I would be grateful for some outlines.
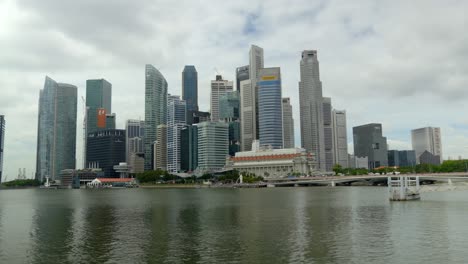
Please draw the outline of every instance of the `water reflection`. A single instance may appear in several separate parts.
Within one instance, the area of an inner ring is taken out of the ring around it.
[[[72,235],[70,227],[72,222],[73,209],[67,206],[70,201],[70,195],[57,192],[51,193],[47,196],[42,196],[38,199],[34,200],[35,206],[34,216],[32,218],[32,229],[30,235],[30,240],[32,244],[31,252],[27,252],[33,263],[72,263],[73,261],[68,258],[68,253],[71,252]]]
[[[468,210],[467,193],[439,194],[427,194],[421,202],[390,203],[385,195],[386,190],[382,188],[345,188],[279,188],[227,190],[214,189],[190,190],[34,190],[19,190],[8,192],[0,191],[0,201],[10,201],[0,203],[0,263],[350,263],[465,263]]]

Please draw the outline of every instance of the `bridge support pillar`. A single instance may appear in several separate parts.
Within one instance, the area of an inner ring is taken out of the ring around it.
[[[453,185],[453,183],[451,179],[449,177],[448,181],[448,185],[451,185],[449,186]]]
[[[336,185],[335,181],[331,181],[331,187],[335,187]]]

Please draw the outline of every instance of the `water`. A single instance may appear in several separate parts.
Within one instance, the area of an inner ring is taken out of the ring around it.
[[[468,263],[468,192],[424,193],[421,201],[407,202],[388,202],[386,188],[376,187],[314,187],[308,188],[221,189],[136,189],[90,190],[0,190],[0,263]]]

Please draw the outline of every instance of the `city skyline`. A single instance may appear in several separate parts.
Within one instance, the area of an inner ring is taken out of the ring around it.
[[[209,111],[209,81],[215,77],[214,66],[229,81],[235,81],[235,69],[248,63],[248,50],[251,43],[265,49],[265,67],[281,66],[284,97],[290,97],[294,115],[296,147],[300,145],[298,96],[297,87],[299,72],[297,61],[303,49],[317,49],[320,55],[320,76],[323,83],[324,96],[333,98],[333,106],[347,111],[348,145],[352,142],[350,131],[352,127],[374,122],[382,124],[391,149],[411,149],[411,129],[429,126],[441,127],[444,159],[468,156],[468,127],[468,120],[463,114],[466,82],[462,77],[466,70],[460,60],[465,58],[454,53],[459,46],[466,46],[467,41],[456,31],[464,27],[459,17],[462,7],[439,6],[433,3],[424,7],[425,12],[437,14],[444,13],[451,14],[449,21],[439,21],[439,28],[428,30],[435,36],[442,35],[440,28],[447,31],[449,42],[457,46],[447,49],[441,47],[430,53],[449,61],[458,68],[459,73],[451,71],[453,66],[447,65],[430,66],[424,56],[436,46],[427,44],[426,40],[434,38],[424,34],[425,25],[412,21],[407,13],[400,14],[408,29],[417,29],[413,41],[407,45],[401,46],[401,36],[386,24],[397,15],[397,8],[387,9],[381,6],[377,11],[364,5],[359,11],[372,18],[378,16],[381,21],[364,21],[352,13],[353,7],[345,5],[336,20],[348,18],[343,24],[349,26],[337,29],[333,25],[334,18],[326,14],[337,7],[331,4],[320,7],[308,5],[318,24],[316,33],[306,37],[299,35],[285,46],[272,41],[273,37],[301,33],[289,25],[281,26],[273,21],[274,11],[260,12],[258,7],[253,13],[227,14],[244,19],[228,27],[239,27],[239,31],[226,30],[224,24],[216,35],[223,31],[244,36],[239,43],[223,43],[211,50],[197,39],[187,44],[178,44],[173,47],[164,43],[159,49],[154,49],[154,36],[147,36],[151,44],[135,51],[128,51],[117,45],[108,47],[112,53],[106,52],[99,38],[94,35],[89,37],[77,37],[72,20],[39,38],[34,47],[20,46],[12,49],[12,54],[24,51],[37,59],[20,63],[22,56],[14,57],[5,56],[10,63],[0,68],[3,73],[12,73],[8,80],[2,80],[2,95],[0,99],[0,115],[4,115],[8,123],[6,127],[4,173],[10,180],[15,176],[18,168],[26,168],[29,178],[34,171],[37,124],[37,96],[45,75],[78,86],[78,97],[85,96],[86,79],[104,78],[113,84],[113,110],[117,115],[117,128],[123,128],[127,119],[144,119],[144,84],[143,67],[148,63],[158,68],[168,81],[168,93],[182,95],[180,75],[184,65],[195,65],[199,75],[199,106],[202,111]],[[18,35],[12,32],[23,27],[20,15],[25,12],[39,15],[34,19],[43,19],[46,25],[52,21],[46,15],[51,11],[32,6],[26,7],[19,5],[8,9],[11,15],[1,18],[9,28],[6,32],[4,45],[13,44],[20,40],[25,43],[28,33],[37,33],[40,26],[29,28],[27,34]],[[82,102],[78,101],[77,126],[77,167],[82,159]],[[43,53],[39,52],[52,40],[62,41],[71,49],[55,48],[57,44],[52,45]],[[123,39],[124,45],[139,40],[138,32]],[[299,14],[297,9],[279,17],[286,20]],[[313,21],[298,16],[300,26],[312,25]],[[96,29],[101,33],[112,24],[102,23]],[[100,52],[104,59],[96,63],[91,58]],[[130,25],[140,29],[145,27],[132,19]],[[222,58],[212,55],[217,52],[232,53]],[[177,37],[166,31],[169,41],[176,41]],[[115,30],[125,30],[124,26],[118,22]],[[189,50],[199,50],[199,55],[187,54]],[[239,8],[229,3],[228,10]],[[334,39],[334,43],[327,42],[328,35]],[[65,39],[56,36],[62,31]],[[75,47],[69,40],[78,40]],[[163,17],[161,22],[168,21],[168,17]],[[202,13],[211,12],[202,8]],[[254,3],[255,8],[261,5]]]

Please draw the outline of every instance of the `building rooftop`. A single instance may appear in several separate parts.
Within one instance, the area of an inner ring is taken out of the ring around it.
[[[98,178],[98,179],[101,183],[105,183],[122,182],[130,182],[134,180],[133,178]]]

